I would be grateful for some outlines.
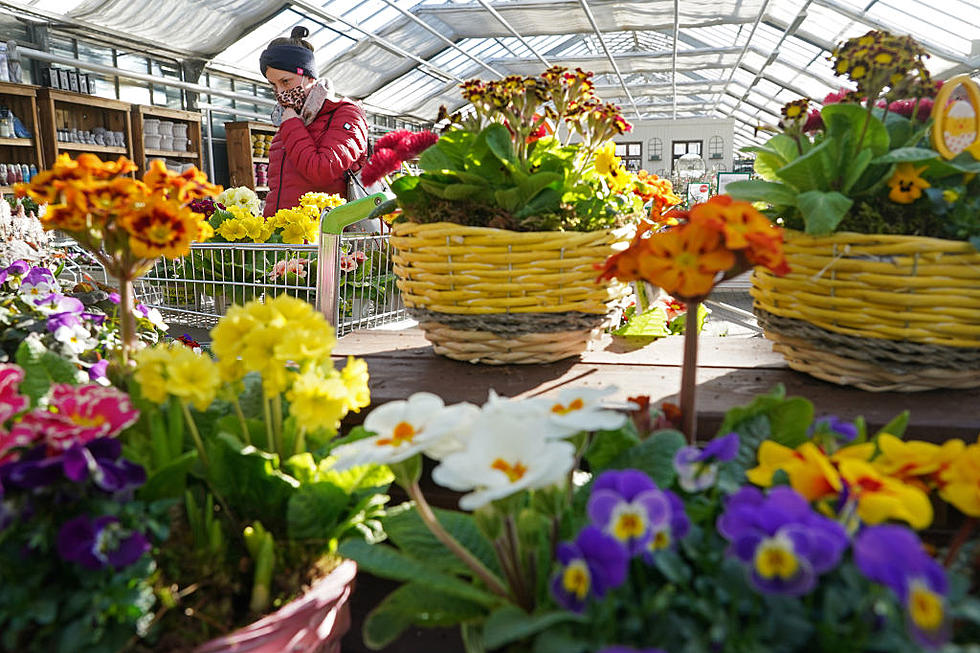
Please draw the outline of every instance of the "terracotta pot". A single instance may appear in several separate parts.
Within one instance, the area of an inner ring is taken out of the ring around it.
[[[327,576],[316,582],[306,594],[248,626],[223,637],[215,639],[195,649],[195,653],[284,653],[288,652],[319,653],[341,653],[341,639],[350,626],[349,598],[352,592],[357,569],[354,561],[346,560]]]

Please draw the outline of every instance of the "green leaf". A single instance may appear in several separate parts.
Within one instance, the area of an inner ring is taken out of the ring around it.
[[[758,180],[748,180],[729,183],[725,187],[725,193],[737,200],[754,202],[763,201],[775,206],[795,206],[797,194],[795,190],[783,183]]]
[[[814,190],[801,193],[798,197],[798,205],[806,223],[806,233],[813,235],[825,235],[831,233],[845,216],[853,204],[853,200],[835,191],[827,192],[823,191]]]
[[[612,332],[616,336],[657,338],[670,335],[671,331],[667,327],[667,314],[664,306],[656,306],[640,314],[632,316],[626,324]]]
[[[849,156],[856,156],[857,140],[864,133],[860,149],[870,148],[874,156],[881,156],[888,152],[890,142],[890,138],[884,123],[873,115],[869,115],[867,109],[859,105],[853,104],[832,104],[823,107],[821,113],[825,126],[825,131],[828,137],[843,140],[848,136],[853,136],[855,142],[850,146]]]
[[[792,397],[775,404],[768,412],[771,433],[770,439],[787,447],[794,448],[804,443],[808,438],[808,429],[813,420],[814,412],[813,404],[807,399],[800,397]]]
[[[520,219],[531,215],[543,213],[557,209],[561,202],[561,194],[553,188],[546,187],[533,198],[527,202],[524,206],[514,213],[515,218]]]
[[[903,437],[909,422],[910,415],[910,411],[906,409],[895,417],[875,434],[875,439],[883,433],[887,433],[901,439]]]
[[[390,509],[382,521],[384,528],[390,539],[403,553],[421,561],[425,561],[444,570],[470,574],[469,568],[436,538],[422,521],[417,512],[409,503],[397,508]],[[442,525],[456,540],[494,573],[500,574],[500,568],[491,543],[477,526],[471,514],[456,511],[433,509],[436,517]]]
[[[328,539],[337,524],[342,513],[349,501],[349,495],[331,482],[319,482],[311,484],[305,484],[289,498],[287,512],[287,526],[290,539]]]
[[[845,194],[850,191],[854,185],[861,177],[867,168],[872,158],[872,152],[868,149],[864,149],[845,167],[842,190]]]
[[[419,166],[422,170],[440,173],[454,168],[453,161],[448,155],[445,149],[438,147],[431,147],[422,152],[419,158]]]
[[[490,150],[499,160],[512,166],[517,166],[517,159],[510,133],[504,125],[497,123],[490,125],[483,130],[483,135]]]
[[[260,520],[273,530],[286,523],[288,498],[301,486],[298,481],[279,470],[278,456],[260,450],[252,446],[243,446],[233,435],[223,433],[205,443],[210,463],[207,469],[207,476],[214,490],[226,500],[242,521]]]
[[[618,456],[624,451],[640,443],[631,421],[622,428],[610,431],[601,431],[597,432],[584,456],[588,462],[591,470],[596,471],[604,469]]]
[[[669,487],[674,481],[676,474],[673,464],[673,458],[677,451],[687,443],[683,434],[675,430],[661,430],[653,433],[647,439],[616,457],[609,465],[609,469],[624,469],[631,468],[638,469],[648,474],[659,487]]]
[[[144,501],[152,501],[169,498],[179,498],[183,496],[186,488],[186,478],[187,474],[198,459],[198,453],[195,449],[184,453],[160,466],[149,475],[146,482],[138,491],[139,498]]]
[[[470,150],[476,137],[473,133],[466,130],[451,130],[441,135],[435,146],[427,149],[420,157],[420,166],[427,152],[436,150],[450,161],[448,165],[442,167],[450,169],[464,169],[466,156]]]
[[[20,392],[31,398],[32,405],[36,404],[38,400],[46,394],[53,383],[75,384],[84,381],[84,374],[74,364],[51,351],[47,349],[41,341],[32,337],[26,339],[18,346],[15,356],[15,361],[24,371],[25,377],[20,386]]]
[[[875,165],[905,162],[914,162],[934,159],[939,156],[938,152],[930,149],[913,147],[903,147],[892,150],[881,156],[875,158],[870,162]]]
[[[342,471],[336,471],[330,468],[323,469],[327,466],[321,461],[321,470],[318,475],[319,479],[331,482],[339,487],[347,493],[353,493],[362,489],[387,486],[395,479],[389,467],[382,465],[376,465],[372,464],[356,466]]]
[[[754,166],[755,172],[763,179],[769,181],[776,181],[779,179],[777,171],[786,165],[787,161],[778,155],[765,152],[761,152],[756,155]]]
[[[830,160],[830,151],[835,144],[833,139],[828,138],[805,154],[792,160],[786,165],[775,171],[778,178],[797,191],[802,192],[818,189],[826,189],[830,187],[830,181],[834,173],[834,165]]]
[[[373,649],[381,649],[395,640],[408,627],[414,625],[426,627],[449,627],[471,619],[477,619],[486,615],[486,609],[478,604],[447,594],[434,591],[423,582],[410,582],[400,587],[390,594],[369,613],[364,623],[363,630],[365,644]]]
[[[519,607],[512,605],[504,605],[492,612],[484,624],[484,642],[488,650],[496,649],[506,645],[532,636],[558,623],[581,619],[570,611],[555,611],[529,615]]]
[[[358,539],[349,539],[341,543],[338,553],[354,560],[367,572],[386,578],[407,582],[413,581],[422,583],[434,591],[444,593],[476,603],[483,606],[491,607],[499,603],[501,599],[482,589],[474,583],[446,573],[430,563],[424,563],[401,553],[388,545],[372,545]]]

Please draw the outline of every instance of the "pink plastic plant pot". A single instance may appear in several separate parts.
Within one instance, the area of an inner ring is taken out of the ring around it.
[[[328,575],[315,583],[306,594],[289,603],[277,611],[233,633],[213,640],[195,649],[195,653],[340,653],[342,638],[350,626],[349,599],[352,592],[358,566],[349,560],[344,562]]]

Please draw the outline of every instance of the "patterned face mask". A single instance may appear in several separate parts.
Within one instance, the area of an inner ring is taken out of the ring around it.
[[[278,103],[285,108],[292,108],[298,112],[302,109],[307,93],[301,84],[281,92],[277,92],[276,96]]]

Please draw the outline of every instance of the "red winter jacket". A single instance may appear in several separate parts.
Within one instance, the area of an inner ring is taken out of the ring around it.
[[[346,100],[336,102],[326,101],[311,124],[306,125],[299,116],[283,121],[270,146],[268,174],[269,189],[264,210],[264,216],[271,216],[279,209],[295,207],[304,193],[312,191],[334,193],[346,198],[346,183],[343,173],[362,160],[367,151],[367,124],[364,112],[356,103]]]

